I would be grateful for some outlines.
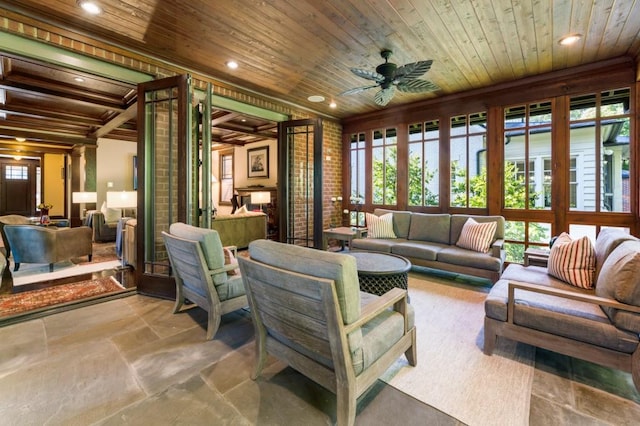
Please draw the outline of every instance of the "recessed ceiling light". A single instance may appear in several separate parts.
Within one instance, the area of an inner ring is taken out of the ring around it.
[[[26,140],[26,138],[22,137],[16,137],[16,139],[15,137],[16,141],[21,142],[25,142]]]
[[[95,15],[100,14],[102,11],[101,7],[95,2],[94,1],[86,0],[78,0],[78,5],[85,11],[90,14]]]
[[[309,102],[321,102],[325,101],[325,97],[320,95],[312,95],[307,98]]]
[[[580,34],[571,34],[561,38],[558,43],[561,45],[570,45],[574,44],[579,41],[582,37],[582,35]]]
[[[238,63],[234,61],[227,61],[226,64],[227,67],[231,69],[237,69],[238,67]]]
[[[331,101],[329,105],[331,109],[332,108],[336,108],[337,106],[336,102],[335,101]]]
[[[74,81],[79,82],[84,82],[85,80],[83,78],[79,77],[75,77],[74,80]]]

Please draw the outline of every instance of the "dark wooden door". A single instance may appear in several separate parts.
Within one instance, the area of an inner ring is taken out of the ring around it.
[[[20,160],[22,161],[10,160],[0,162],[1,183],[0,196],[0,215],[16,214],[26,216],[32,216],[35,211],[36,170],[37,165],[30,161]]]

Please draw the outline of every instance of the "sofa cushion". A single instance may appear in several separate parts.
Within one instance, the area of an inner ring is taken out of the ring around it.
[[[637,240],[637,238],[620,228],[602,228],[597,237],[595,245],[596,269],[594,279],[594,283],[597,283],[600,270],[606,259],[613,250],[620,244],[625,241],[632,240]]]
[[[444,244],[449,244],[450,232],[450,214],[433,214],[413,213],[411,217],[408,239],[413,240],[427,241]]]
[[[122,209],[116,208],[111,208],[107,207],[106,202],[103,202],[100,212],[103,214],[105,223],[116,223],[121,219],[122,215]]]
[[[572,285],[582,288],[592,288],[595,269],[595,252],[589,238],[585,236],[574,240],[564,231],[556,240],[551,249],[548,261],[548,273],[553,276],[563,280]]]
[[[436,261],[438,253],[449,246],[445,244],[408,240],[410,241],[394,244],[391,248],[391,253],[407,257],[416,258],[424,260]]]
[[[393,228],[393,213],[388,213],[381,216],[377,216],[370,213],[365,214],[366,219],[366,223],[368,231],[367,238],[396,238]]]
[[[373,213],[377,216],[381,216],[388,213],[393,213],[393,227],[394,233],[397,238],[408,238],[409,229],[412,216],[412,212],[406,211],[399,211],[386,209],[376,208]]]
[[[628,353],[634,352],[638,345],[638,335],[614,327],[598,305],[579,301],[521,290],[516,290],[515,295],[516,299],[513,322],[518,325],[604,347]],[[485,312],[487,317],[502,321],[507,321],[508,279],[501,279],[495,283],[485,301]],[[554,284],[567,291],[592,294],[592,290],[581,289],[550,277]],[[519,281],[530,282],[528,271],[531,266],[523,269]]]
[[[460,236],[456,243],[457,246],[463,248],[483,253],[487,253],[494,238],[496,226],[496,222],[477,223],[473,218],[468,218],[461,231]]]
[[[362,238],[353,239],[351,243],[351,248],[355,250],[362,250],[383,252],[390,253],[392,249],[396,244],[407,241],[406,239],[402,239],[398,238],[394,239],[384,239]]]
[[[486,253],[482,253],[454,246],[449,246],[438,252],[437,261],[450,264],[499,272],[502,267],[502,263],[501,259],[492,256]]]
[[[596,294],[601,297],[612,298],[622,303],[636,306],[640,306],[640,259],[640,241],[625,241],[612,251],[602,266],[596,286]],[[619,327],[640,334],[640,315],[607,307],[602,307],[614,324]]]
[[[505,219],[501,216],[487,216],[475,215],[455,214],[451,214],[450,235],[450,241],[454,242],[458,241],[462,230],[468,218],[473,218],[477,223],[496,222],[496,227],[495,234],[492,240],[492,244],[496,239],[504,239],[504,233]]]

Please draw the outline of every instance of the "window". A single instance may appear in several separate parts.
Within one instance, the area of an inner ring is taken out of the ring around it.
[[[396,205],[397,201],[397,132],[395,128],[381,130],[376,130],[373,132],[372,149],[372,203],[379,205]]]
[[[220,197],[219,204],[229,204],[233,195],[234,187],[233,175],[234,163],[233,149],[229,150],[220,151],[219,156],[219,163],[220,161],[219,170],[220,192]]]
[[[28,166],[8,165],[5,168],[5,180],[28,180]]]
[[[463,207],[484,208],[487,204],[486,136],[486,112],[456,116],[450,119],[450,149],[451,190],[450,206],[455,207]]]
[[[592,212],[630,212],[629,194],[629,175],[630,153],[629,145],[630,133],[630,88],[610,90],[570,98],[570,119],[569,123],[571,162],[570,192],[572,197],[570,206],[572,210]]]
[[[409,126],[409,133],[408,196],[408,204],[411,206],[439,206],[439,121],[435,120],[430,122],[418,123]]]
[[[551,157],[551,125],[552,119],[551,102],[547,101],[523,105],[518,105],[505,108],[504,113],[504,155],[505,161],[504,186],[504,209],[551,209],[551,197],[552,166]]]
[[[365,133],[358,133],[350,135],[350,204],[355,205],[355,211],[350,211],[350,226],[364,226],[365,222],[364,217],[364,213],[360,213],[360,205],[364,202],[365,188],[365,150],[366,146]]]

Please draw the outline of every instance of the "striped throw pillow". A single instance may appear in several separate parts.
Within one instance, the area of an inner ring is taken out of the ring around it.
[[[367,238],[396,238],[393,228],[393,214],[389,213],[379,216],[369,213],[365,213],[367,229],[368,233]]]
[[[463,227],[459,238],[456,244],[459,247],[483,253],[487,253],[493,240],[497,226],[497,222],[493,221],[480,223],[476,221],[472,218],[468,218]]]
[[[563,232],[555,241],[550,251],[548,263],[548,274],[564,281],[574,286],[582,288],[593,288],[593,282],[595,270],[595,251],[591,242],[587,236],[574,240],[567,233]]]

